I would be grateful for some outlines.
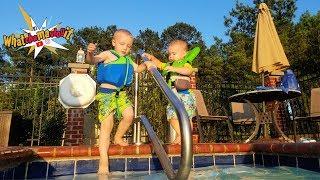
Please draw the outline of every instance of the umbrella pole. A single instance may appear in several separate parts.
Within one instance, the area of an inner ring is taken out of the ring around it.
[[[261,75],[262,82],[262,86],[264,86],[264,72],[262,72]]]

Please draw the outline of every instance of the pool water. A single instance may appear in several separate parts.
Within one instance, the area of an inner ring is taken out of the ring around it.
[[[293,167],[281,166],[267,168],[265,167],[257,167],[238,165],[236,166],[213,166],[201,168],[196,168],[191,170],[190,174],[189,179],[236,179],[256,179],[254,180],[263,179],[286,179],[290,180],[295,179],[320,179],[320,173],[303,169]],[[91,179],[117,179],[148,180],[158,180],[167,179],[165,174],[162,172],[154,172],[143,171],[139,172],[113,172],[107,176],[102,176],[98,177],[96,173],[88,174],[78,174],[74,176],[64,176],[56,177],[53,179],[59,179],[63,180],[70,179],[82,180]]]

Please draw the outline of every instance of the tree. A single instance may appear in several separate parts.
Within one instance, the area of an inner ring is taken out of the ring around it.
[[[204,55],[200,61],[196,61],[195,63],[199,70],[198,73],[198,86],[201,87],[211,86],[219,85],[222,81],[223,70],[224,56],[224,45],[221,39],[214,37],[215,41],[215,42],[209,49],[205,49],[203,53]]]
[[[271,12],[272,17],[279,35],[280,39],[285,50],[288,54],[289,48],[289,40],[292,33],[293,25],[293,21],[294,13],[296,9],[296,0],[281,1],[271,0],[254,0],[252,6],[237,2],[235,8],[232,9],[228,17],[225,17],[225,25],[227,28],[226,34],[230,36],[231,40],[226,44],[226,54],[227,54],[224,73],[225,72],[227,73],[224,76],[226,80],[251,80],[255,79],[255,75],[251,71],[252,57],[253,53],[254,37],[256,25],[259,4],[263,2],[267,4]]]
[[[22,76],[28,77],[30,81],[41,81],[37,76],[58,76],[59,73],[53,75],[51,70],[56,69],[61,70],[61,61],[59,52],[67,51],[65,50],[61,50],[57,49],[57,55],[45,48],[44,47],[34,60],[34,51],[28,54],[29,50],[28,48],[19,49],[6,47],[5,50],[7,56],[10,62],[10,69],[7,68],[4,72],[8,75],[15,76]],[[58,70],[54,72],[59,72]]]
[[[162,53],[163,47],[163,45],[159,36],[157,32],[151,30],[151,29],[147,29],[143,31],[141,30],[140,29],[139,34],[135,39],[135,44],[134,48],[135,50],[139,49],[143,49],[147,52],[161,59],[165,58],[164,57],[164,53]]]
[[[1,75],[5,75],[9,73],[7,72],[11,72],[11,65],[7,60],[6,58],[7,54],[6,49],[1,47],[0,48],[0,72],[2,72]],[[0,77],[0,82],[6,79],[5,78],[5,77]]]
[[[98,51],[103,51],[108,49],[112,49],[112,38],[114,33],[117,29],[118,28],[114,25],[110,25],[104,30],[103,28],[95,26],[96,27],[86,27],[75,32],[75,36],[73,36],[74,44],[75,45],[79,47],[84,45],[80,43],[78,38],[79,36],[83,38],[87,43],[97,43],[97,47]],[[81,47],[84,48],[86,47]]]
[[[0,47],[0,65],[2,66],[6,63],[5,58],[5,50]]]
[[[320,10],[316,15],[312,16],[309,12],[305,12],[301,17],[299,21],[295,26],[293,35],[289,42],[290,46],[289,47],[289,52],[287,55],[291,65],[294,70],[299,71],[300,75],[306,75],[319,74],[318,68],[320,65],[320,59],[319,61],[320,53],[320,30],[319,32],[320,26]]]
[[[201,33],[193,26],[190,25],[182,22],[179,22],[171,26],[164,30],[164,31],[161,35],[161,39],[165,48],[167,48],[169,43],[173,40],[178,39],[185,40],[188,44],[192,46],[197,45],[201,47],[201,49],[204,49],[205,48],[204,41],[203,41]]]
[[[271,13],[272,18],[273,16],[273,20],[277,29],[280,33],[278,32],[280,35],[282,30],[286,30],[287,25],[292,25],[292,23],[296,9],[296,0],[288,0],[284,1],[272,0],[253,0],[253,6],[246,5],[242,3],[236,2],[235,8],[233,8],[229,14],[229,16],[225,17],[225,21],[224,23],[227,28],[226,34],[229,35],[233,32],[241,32],[245,34],[249,37],[253,37],[255,33],[255,28],[259,7],[260,3],[266,3]]]

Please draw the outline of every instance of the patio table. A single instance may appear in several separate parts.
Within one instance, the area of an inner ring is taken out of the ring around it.
[[[232,102],[248,103],[254,113],[255,117],[255,128],[249,138],[245,140],[245,144],[251,141],[258,133],[261,124],[263,123],[264,125],[264,137],[268,139],[268,135],[266,131],[266,124],[273,123],[274,126],[277,133],[283,137],[286,141],[290,142],[294,142],[294,141],[287,137],[280,128],[278,123],[276,119],[276,113],[279,107],[279,103],[286,100],[295,98],[296,97],[301,96],[301,92],[296,90],[289,90],[288,93],[285,92],[280,89],[270,89],[266,90],[257,90],[241,93],[235,94],[229,97],[229,101]],[[273,108],[267,112],[263,107],[263,111],[259,111],[255,105],[252,103],[262,103],[264,102],[273,102],[274,104]]]

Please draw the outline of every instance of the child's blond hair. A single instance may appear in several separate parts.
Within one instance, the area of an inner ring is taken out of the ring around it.
[[[176,44],[180,46],[186,51],[188,50],[188,45],[186,41],[179,39],[175,40],[174,40],[169,43],[169,47]]]
[[[113,36],[113,38],[114,38],[120,34],[122,33],[127,35],[131,37],[132,39],[133,37],[133,36],[130,31],[129,31],[126,29],[119,29],[117,30],[116,30]]]

